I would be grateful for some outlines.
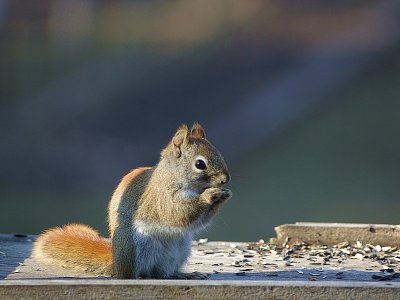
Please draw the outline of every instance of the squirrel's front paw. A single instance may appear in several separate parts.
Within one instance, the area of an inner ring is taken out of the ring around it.
[[[232,193],[229,189],[221,188],[207,188],[202,194],[203,199],[210,204],[216,203],[219,202],[224,202],[230,198],[231,198],[232,194]]]

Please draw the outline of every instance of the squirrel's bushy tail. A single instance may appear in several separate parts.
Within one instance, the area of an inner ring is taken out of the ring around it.
[[[39,236],[34,245],[33,252],[33,256],[37,259],[45,263],[71,268],[79,269],[99,274],[111,275],[112,271],[112,247],[110,242],[100,236],[98,232],[88,226],[80,224],[71,224],[61,227],[56,227],[48,230]]]

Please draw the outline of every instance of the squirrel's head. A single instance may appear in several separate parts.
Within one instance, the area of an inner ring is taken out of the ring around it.
[[[186,183],[197,189],[201,192],[205,189],[211,187],[220,187],[230,181],[230,175],[227,166],[223,157],[220,153],[206,138],[205,132],[200,124],[195,123],[190,130],[185,124],[179,127],[174,136],[166,148],[161,152],[162,160],[166,160],[170,168],[172,168],[171,173],[179,174],[179,177],[183,178]]]

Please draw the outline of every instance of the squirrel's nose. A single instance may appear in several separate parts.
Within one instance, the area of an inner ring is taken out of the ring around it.
[[[230,175],[227,173],[225,173],[221,175],[220,178],[220,182],[221,184],[225,184],[229,182],[230,180]]]

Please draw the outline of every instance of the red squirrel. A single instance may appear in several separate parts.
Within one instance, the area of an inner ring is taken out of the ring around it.
[[[50,229],[40,235],[34,245],[33,254],[35,258],[45,263],[84,270],[92,273],[110,275],[120,278],[205,278],[201,273],[183,274],[180,270],[190,255],[193,235],[205,227],[219,210],[220,206],[232,196],[231,190],[222,187],[230,181],[230,175],[223,156],[206,138],[205,132],[200,124],[195,123],[190,130],[186,125],[182,125],[176,132],[172,139],[161,153],[161,157],[156,167],[144,167],[135,169],[125,176],[115,190],[108,206],[108,222],[111,241],[101,237],[95,230],[85,225],[72,224]]]

